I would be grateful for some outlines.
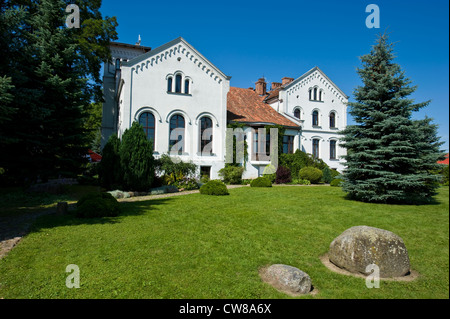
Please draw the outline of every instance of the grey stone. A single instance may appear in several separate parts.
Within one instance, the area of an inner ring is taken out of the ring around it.
[[[366,271],[367,266],[374,264],[379,267],[381,278],[388,278],[404,276],[410,272],[410,263],[408,253],[402,238],[395,234],[389,231],[377,228],[365,226],[357,226],[346,230],[340,235],[330,244],[329,254],[329,259],[333,264],[350,272],[355,273],[359,273],[365,275],[370,275]]]
[[[308,294],[311,290],[311,279],[308,274],[294,267],[280,264],[276,264],[271,266],[266,269],[263,275],[263,279],[270,284],[276,288],[284,292],[297,295],[298,294]]]

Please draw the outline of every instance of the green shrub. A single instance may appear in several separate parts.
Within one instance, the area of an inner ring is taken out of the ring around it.
[[[179,189],[190,190],[194,190],[199,188],[199,185],[196,179],[192,178],[184,178],[180,180],[177,180],[173,185],[177,187]]]
[[[309,185],[312,183],[308,180],[302,179],[295,179],[291,182],[294,184],[301,185]]]
[[[197,171],[197,166],[191,162],[184,162],[180,159],[174,160],[167,154],[163,154],[160,158],[155,161],[155,168],[163,178],[165,180],[173,183],[180,179],[187,178],[193,178]]]
[[[265,177],[259,177],[250,182],[250,186],[252,187],[272,187],[272,184],[270,180]]]
[[[330,182],[330,186],[337,187],[341,187],[343,182],[343,180],[339,178],[335,179],[334,179]]]
[[[212,180],[201,186],[200,191],[201,194],[208,195],[215,195],[217,196],[230,195],[226,186],[222,181],[218,180]]]
[[[297,179],[302,178],[298,174],[301,169],[305,167],[314,167],[323,170],[327,165],[323,160],[314,158],[311,154],[308,154],[298,149],[292,154],[279,154],[279,165],[290,169],[291,173],[292,179]]]
[[[330,168],[327,165],[322,171],[323,176],[322,178],[323,182],[329,184],[333,179],[332,173]]]
[[[236,185],[240,185],[242,182],[242,175],[244,171],[244,167],[240,166],[234,166],[228,165],[230,166],[225,166],[223,169],[219,170],[219,176],[222,177],[223,182],[226,184]]]
[[[317,168],[311,167],[303,167],[299,172],[299,176],[301,179],[305,179],[310,181],[312,184],[316,184],[320,182],[323,176],[323,174],[321,170]]]
[[[148,139],[142,127],[138,122],[134,122],[131,128],[126,130],[123,135],[119,150],[122,175],[123,179],[123,188],[133,191],[148,191],[152,184],[155,173],[155,167],[153,155],[153,148],[152,144]]]
[[[92,193],[82,197],[77,203],[77,208],[75,212],[75,216],[79,218],[93,218],[112,217],[117,217],[120,213],[120,206],[116,199],[109,193]]]

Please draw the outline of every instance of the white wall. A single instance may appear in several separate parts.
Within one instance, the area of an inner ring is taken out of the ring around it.
[[[169,136],[170,118],[176,114],[181,114],[185,120],[185,153],[178,157],[184,161],[191,161],[200,166],[211,166],[211,178],[218,178],[218,170],[224,167],[225,151],[226,107],[226,99],[229,88],[229,78],[225,77],[205,59],[184,42],[180,40],[171,46],[167,46],[124,64],[122,68],[122,78],[125,84],[122,91],[119,135],[129,128],[134,121],[138,121],[141,113],[147,111],[152,113],[155,117],[155,156],[169,152]],[[203,115],[211,118],[213,122],[213,143],[212,148],[213,156],[200,156],[199,151],[200,119]],[[184,91],[184,78],[190,79],[190,94],[167,93],[167,75],[173,75],[173,84],[177,73],[182,74],[183,78],[182,82]]]
[[[319,157],[332,168],[341,171],[343,170],[345,161],[340,157],[347,154],[344,148],[339,147],[339,131],[345,129],[347,121],[347,98],[318,68],[314,68],[304,76],[296,80],[280,91],[281,108],[287,114],[294,116],[294,110],[298,107],[301,111],[301,117],[300,119],[304,121],[302,127],[301,150],[312,155],[313,149],[313,138],[320,139],[319,148]],[[322,90],[322,101],[311,101],[309,98],[309,90],[315,87]],[[330,140],[338,140],[336,150],[337,156],[337,160],[330,159]],[[312,116],[314,110],[319,111],[319,126],[313,126]],[[330,127],[329,115],[332,111],[336,114],[336,121],[335,128]]]

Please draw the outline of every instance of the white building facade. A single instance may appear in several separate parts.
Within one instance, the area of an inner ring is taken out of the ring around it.
[[[268,92],[259,85],[255,90],[230,88],[230,77],[223,73],[181,37],[153,50],[147,47],[117,43],[111,45],[112,61],[104,66],[104,98],[102,132],[102,147],[111,135],[116,133],[120,139],[124,132],[136,121],[142,125],[149,139],[153,141],[155,158],[167,153],[184,161],[190,161],[197,165],[202,174],[209,174],[211,179],[219,179],[218,171],[225,166],[227,124],[240,121],[253,128],[272,124],[285,126],[287,135],[292,136],[286,149],[287,153],[299,149],[322,159],[333,169],[342,170],[344,149],[340,148],[338,131],[346,127],[346,106],[347,98],[320,69],[314,68],[296,80],[291,79],[280,85],[274,90]],[[251,159],[243,178],[255,178],[261,175],[268,162]],[[255,135],[248,132],[247,140],[250,154],[252,154]]]
[[[288,116],[302,127],[298,148],[303,151],[323,160],[330,168],[340,171],[344,170],[344,162],[341,157],[346,155],[346,150],[340,146],[340,136],[338,132],[346,128],[347,122],[347,110],[348,96],[341,91],[318,67],[315,67],[297,79],[284,78],[285,82],[278,90],[278,95],[265,101],[279,112],[283,113]]]

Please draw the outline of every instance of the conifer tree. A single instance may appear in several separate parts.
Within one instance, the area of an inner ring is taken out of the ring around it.
[[[50,177],[65,176],[72,176],[78,172],[83,162],[90,142],[84,124],[87,111],[91,102],[100,101],[100,73],[101,62],[109,59],[109,41],[117,38],[115,18],[103,18],[99,11],[101,4],[100,0],[9,0],[0,2],[0,18],[1,46],[0,76],[10,80],[4,84],[1,94],[7,98],[12,97],[8,105],[15,110],[0,130],[1,135],[9,144],[0,144],[1,159],[0,164],[15,180],[31,182],[39,177],[44,180]],[[72,2],[80,6],[81,28],[66,28],[66,6]]]
[[[152,144],[147,137],[142,126],[138,122],[134,122],[131,128],[126,130],[123,135],[119,151],[123,185],[127,190],[136,191],[148,191],[153,182],[155,172],[155,165],[153,155],[153,148]]]
[[[361,57],[362,67],[357,70],[363,84],[355,89],[354,94],[356,102],[349,103],[350,113],[357,124],[350,125],[342,132],[344,145],[348,152],[343,188],[353,199],[370,202],[391,203],[407,203],[431,201],[438,186],[436,177],[431,171],[437,168],[436,162],[443,155],[439,148],[442,144],[437,136],[437,127],[428,119],[418,121],[412,119],[413,113],[427,106],[431,101],[416,103],[409,96],[417,89],[405,75],[400,66],[394,62],[393,44],[389,43],[388,36],[384,34],[379,36],[370,53]]]

